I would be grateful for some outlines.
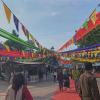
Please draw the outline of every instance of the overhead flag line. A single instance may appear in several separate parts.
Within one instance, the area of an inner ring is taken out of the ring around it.
[[[90,30],[90,29],[88,30],[89,27],[88,27],[89,26],[89,21],[91,20],[92,21],[92,24],[93,24],[91,29],[92,29],[95,27],[99,24],[95,25],[96,24],[96,20],[97,20],[97,12],[96,12],[97,7],[100,7],[100,4],[98,4],[96,8],[92,11],[91,15],[85,20],[85,22],[82,24],[82,27],[80,27],[78,31],[75,31],[75,35],[73,36],[74,44],[78,41],[79,39],[83,38],[86,34],[88,34]],[[59,52],[70,46],[69,45],[65,45],[68,44],[71,39],[69,40],[63,46],[60,47],[60,49],[57,50]],[[71,43],[70,44],[71,45]],[[99,19],[100,19],[100,18]],[[94,25],[94,26],[93,25]]]
[[[17,31],[19,32],[19,22],[22,28],[22,30],[24,34],[27,38],[29,41],[30,37],[33,43],[35,42],[38,47],[42,47],[42,46],[34,37],[28,30],[20,21],[15,15],[9,8],[5,3],[3,0],[0,1],[2,1],[5,12],[7,20],[8,20],[8,23],[10,23],[12,13],[13,15],[13,20]]]

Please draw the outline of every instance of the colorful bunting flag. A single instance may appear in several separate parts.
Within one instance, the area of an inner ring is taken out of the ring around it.
[[[88,21],[85,21],[82,26],[87,30],[88,28]]]
[[[11,51],[10,50],[9,46],[4,43],[3,45],[6,49],[7,51]]]
[[[59,52],[65,49],[66,47],[66,49],[71,45],[75,43],[75,36],[73,36],[70,40],[65,43],[61,48],[57,50]]]
[[[19,21],[15,15],[13,13],[13,18],[15,26],[18,32],[19,32]]]
[[[74,44],[74,35],[71,40],[71,44]]]
[[[41,49],[43,48],[41,44],[36,40],[35,41],[36,45]]]
[[[28,41],[29,39],[29,34],[30,34],[28,30],[26,28],[26,34]]]
[[[93,24],[95,24],[97,18],[96,17],[96,8],[92,13],[89,18],[90,18]]]
[[[35,40],[35,39],[29,32],[21,22],[21,25],[24,35],[27,36],[28,40],[31,38],[34,44],[35,43],[36,43],[38,47],[42,48],[42,44],[41,46],[37,40]],[[3,4],[3,5],[7,19],[10,24],[11,16],[12,12],[11,11],[3,1],[2,0]],[[15,26],[17,31],[19,32],[19,21],[17,17],[13,14],[13,18]]]
[[[33,44],[35,42],[35,38],[31,35],[33,34],[29,34],[29,38],[32,39]]]
[[[25,35],[25,37],[26,35],[29,41],[29,34],[30,34],[28,30],[27,30],[23,24],[22,25],[22,29]]]
[[[6,17],[8,21],[8,23],[10,23],[11,17],[11,10],[7,7],[5,3],[3,1],[3,6],[5,11]]]
[[[39,43],[36,39],[35,41],[36,43],[39,48]]]
[[[26,37],[26,29],[24,25],[22,23],[22,29]]]

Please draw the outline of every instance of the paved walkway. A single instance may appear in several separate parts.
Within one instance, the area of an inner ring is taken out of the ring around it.
[[[6,100],[4,98],[6,94],[5,92],[9,85],[7,82],[0,81],[0,100]]]
[[[33,94],[34,100],[51,100],[52,95],[53,96],[55,90],[56,92],[57,86],[57,84],[53,82],[49,81],[48,82],[44,82],[36,83],[32,84],[32,82],[28,87],[31,92],[32,96]],[[4,100],[6,93],[7,92],[5,92],[7,88],[7,87],[10,85],[4,82],[0,82],[0,100]]]
[[[56,93],[52,98],[52,100],[67,100],[65,99],[72,100],[80,100],[80,99],[79,95],[75,92],[75,88],[74,81],[72,80],[70,80],[71,85],[69,90],[66,91],[66,90],[62,92],[61,93],[58,89],[56,92]],[[99,89],[100,91],[100,78],[97,78],[97,81]]]
[[[66,92],[68,91],[64,91],[63,93],[59,93],[61,92],[57,91],[58,87],[58,84],[50,81],[46,82],[42,82],[38,83],[30,84],[28,87],[31,92],[32,96],[33,94],[34,100],[66,100],[66,98],[69,98],[69,100],[80,100],[78,94],[76,94],[74,89],[73,88],[73,84],[71,87],[70,91]],[[6,100],[4,99],[6,94],[6,89],[8,88],[9,84],[6,82],[4,82],[0,81],[0,100]],[[100,79],[97,79],[99,88],[100,90]],[[70,99],[70,97],[76,98],[74,99]],[[55,92],[56,91],[58,92]]]
[[[31,92],[35,99],[36,100],[51,100],[52,95],[53,96],[55,90],[56,92],[57,87],[56,89],[57,85],[53,82],[49,81],[47,82],[41,82],[31,86],[29,86],[29,88]]]
[[[58,90],[56,94],[52,97],[52,100],[67,100],[65,99],[72,100],[80,100],[80,98],[78,94],[76,93],[75,88],[74,81],[72,80],[70,80],[70,89],[66,90],[65,90],[62,92],[61,92]]]

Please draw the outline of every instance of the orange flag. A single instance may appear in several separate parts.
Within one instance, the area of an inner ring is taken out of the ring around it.
[[[8,22],[9,23],[10,23],[11,17],[11,10],[7,7],[5,3],[3,3],[3,5],[5,12]]]

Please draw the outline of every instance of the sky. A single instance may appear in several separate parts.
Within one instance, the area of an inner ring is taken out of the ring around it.
[[[29,31],[31,33],[32,33],[35,38],[45,47],[49,49],[49,47],[50,49],[53,45],[56,50],[59,48],[75,34],[75,30],[77,30],[81,27],[84,22],[92,12],[96,6],[100,3],[100,0],[3,0],[8,6],[11,10],[17,17],[25,26]],[[8,24],[6,19],[4,11],[1,0],[0,1],[0,17],[1,15],[0,22],[0,27],[10,32],[13,30],[11,29],[15,29],[15,27],[12,18],[10,24]],[[21,27],[19,33],[19,34],[21,38],[25,40],[26,39],[21,29]],[[0,37],[1,42],[2,41],[5,41],[5,39]]]

